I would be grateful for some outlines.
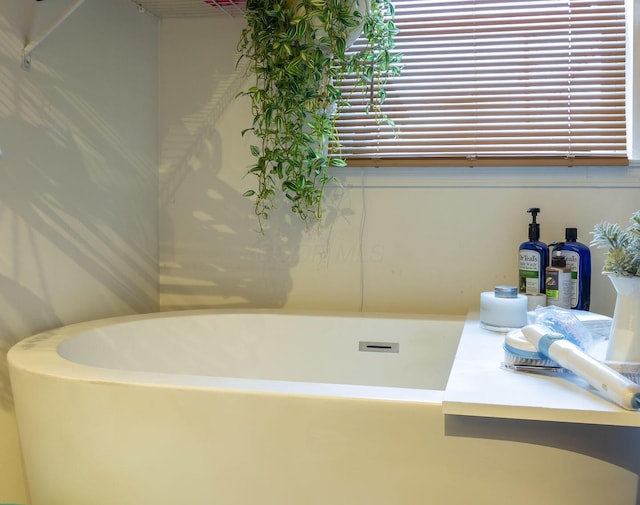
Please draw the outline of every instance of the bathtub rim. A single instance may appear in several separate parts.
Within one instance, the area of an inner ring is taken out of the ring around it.
[[[57,352],[58,347],[63,341],[93,330],[143,320],[223,314],[243,315],[264,314],[370,319],[422,320],[459,323],[461,332],[466,318],[462,315],[332,311],[273,309],[194,309],[190,310],[164,311],[111,317],[75,323],[49,330],[27,337],[14,345],[7,354],[10,376],[17,378],[20,373],[51,380],[74,381],[104,385],[164,388],[176,388],[188,390],[210,390],[219,392],[255,394],[282,394],[299,397],[331,397],[372,400],[400,401],[442,404],[444,390],[435,390],[379,386],[287,381],[282,380],[233,378],[227,377],[125,370],[95,367],[66,359]]]

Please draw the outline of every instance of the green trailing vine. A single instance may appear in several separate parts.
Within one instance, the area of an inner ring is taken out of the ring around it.
[[[284,196],[293,212],[306,222],[319,220],[323,216],[321,203],[325,185],[332,180],[329,169],[345,165],[336,128],[336,120],[355,95],[345,96],[340,85],[347,76],[355,78],[357,94],[367,97],[367,109],[378,118],[389,121],[380,109],[386,97],[385,86],[389,78],[400,73],[402,56],[393,52],[396,27],[393,21],[394,10],[390,0],[340,0],[248,0],[246,10],[247,27],[243,30],[239,44],[240,59],[247,58],[250,62],[249,69],[255,79],[253,85],[239,95],[250,97],[253,124],[242,133],[252,132],[259,143],[250,147],[255,161],[247,172],[257,178],[257,188],[246,191],[243,196],[253,197],[261,228],[275,206],[279,196]],[[362,37],[355,49],[349,49],[351,35],[362,30]]]
[[[605,222],[595,225],[591,245],[601,248],[607,248],[608,250],[605,259],[604,268],[605,272],[623,276],[640,276],[640,211],[636,211],[630,218],[631,223],[628,227],[623,229],[620,225],[613,223]]]

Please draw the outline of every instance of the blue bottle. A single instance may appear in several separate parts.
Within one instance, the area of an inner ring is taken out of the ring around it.
[[[519,248],[519,260],[518,264],[519,272],[519,293],[526,294],[536,295],[545,293],[545,271],[549,264],[549,249],[547,245],[539,240],[540,236],[540,226],[536,221],[536,217],[540,210],[539,208],[530,208],[526,211],[532,214],[532,221],[529,225],[529,240],[521,244]]]
[[[591,255],[589,247],[577,241],[577,228],[565,228],[565,242],[561,242],[554,245],[553,251],[559,251],[561,255],[565,257],[567,267],[570,267],[572,272],[572,285],[571,308],[578,310],[589,310],[590,304],[591,264]]]

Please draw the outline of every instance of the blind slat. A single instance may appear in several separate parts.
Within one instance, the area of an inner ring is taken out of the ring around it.
[[[347,79],[340,85],[352,106],[343,111],[336,122],[346,161],[375,159],[377,164],[405,159],[507,159],[515,157],[554,159],[563,164],[577,156],[617,160],[626,157],[625,70],[626,45],[624,0],[561,1],[557,0],[445,1],[395,0],[397,35],[396,50],[403,55],[404,72],[387,85],[387,97],[382,112],[394,120],[397,126],[396,131],[366,111],[366,100],[353,91],[353,80]]]

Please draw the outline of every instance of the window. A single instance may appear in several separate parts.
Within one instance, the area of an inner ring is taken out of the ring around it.
[[[589,165],[627,164],[625,97],[625,0],[486,0],[396,0],[397,50],[404,54],[402,75],[389,84],[385,112],[396,122],[397,130],[366,115],[363,102],[352,100],[352,108],[344,111],[337,124],[346,159],[350,165]]]

